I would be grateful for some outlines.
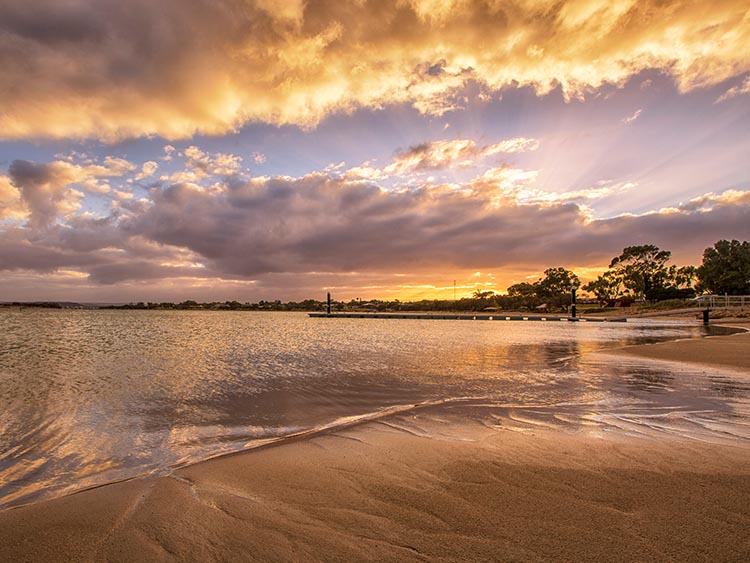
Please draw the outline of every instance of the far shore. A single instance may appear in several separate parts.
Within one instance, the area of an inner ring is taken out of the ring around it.
[[[0,561],[666,561],[749,561],[750,553],[750,444],[721,445],[676,437],[634,438],[596,429],[513,431],[500,426],[490,427],[430,409],[395,416],[275,446],[222,457],[177,470],[168,476],[135,479],[0,513]],[[750,331],[741,334],[630,347],[606,352],[656,360],[688,362],[744,372],[750,380]],[[721,322],[750,329],[747,318]]]

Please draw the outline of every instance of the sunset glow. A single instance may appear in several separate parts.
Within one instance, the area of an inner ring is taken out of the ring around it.
[[[698,264],[703,250],[721,238],[750,239],[750,9],[745,1],[681,2],[584,0],[579,2],[426,0],[356,1],[221,0],[36,1],[7,0],[0,7],[0,277],[1,300],[129,301],[322,298],[327,290],[342,298],[451,298],[482,290],[504,291],[509,284],[536,279],[547,266],[564,266],[591,280],[626,245],[651,243],[672,251],[676,262]]]

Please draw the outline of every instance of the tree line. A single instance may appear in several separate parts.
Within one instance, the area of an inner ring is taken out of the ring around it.
[[[456,300],[427,300],[404,302],[399,300],[333,301],[333,310],[408,311],[463,311],[548,309],[567,311],[571,303],[572,288],[580,289],[595,297],[602,305],[628,304],[638,300],[653,302],[665,300],[690,298],[699,293],[738,295],[750,295],[750,242],[719,240],[711,247],[705,249],[701,266],[670,264],[672,253],[651,244],[624,247],[623,252],[611,260],[608,269],[594,280],[582,285],[579,278],[574,272],[563,267],[546,268],[543,277],[534,282],[523,282],[508,286],[506,295],[477,289],[472,296]],[[325,308],[325,301],[309,299],[300,302],[262,301],[255,303],[242,303],[235,301],[200,303],[190,300],[179,303],[133,303],[112,308],[147,309],[272,310],[277,311],[317,311]]]
[[[620,255],[612,259],[608,270],[582,288],[604,301],[627,296],[652,302],[669,299],[694,297],[698,293],[712,294],[745,295],[750,294],[750,242],[719,240],[713,246],[704,250],[702,264],[697,267],[690,265],[684,266],[668,265],[672,253],[652,245],[630,246],[625,248]]]
[[[691,265],[679,266],[669,263],[673,254],[652,244],[625,247],[621,254],[611,259],[608,269],[594,280],[582,285],[574,272],[563,267],[548,268],[544,272],[544,276],[533,283],[523,282],[507,287],[507,295],[496,294],[492,291],[477,290],[471,299],[458,302],[458,309],[481,310],[496,307],[502,309],[529,309],[547,308],[567,311],[572,299],[572,288],[579,288],[596,298],[602,305],[629,304],[635,301],[655,302],[673,299],[688,299],[700,294],[750,295],[750,241],[721,240],[704,250],[702,264],[698,267]]]

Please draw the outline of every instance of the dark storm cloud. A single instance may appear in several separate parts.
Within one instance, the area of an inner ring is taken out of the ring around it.
[[[66,226],[56,230],[54,234],[55,240],[50,242],[75,252],[84,253],[109,247],[114,248],[122,247],[127,240],[119,228],[116,216],[98,217],[85,217],[77,216],[67,221]]]
[[[25,229],[10,228],[3,230],[0,240],[0,270],[30,270],[42,273],[48,273],[61,268],[86,268],[97,263],[99,259],[96,255],[76,252],[67,250],[56,244],[41,244]]]
[[[138,280],[159,280],[177,277],[191,277],[204,272],[197,272],[192,268],[167,266],[147,261],[135,260],[130,262],[104,264],[92,266],[88,271],[92,282],[100,284],[113,284],[125,281]]]
[[[105,14],[99,10],[105,5],[104,1],[98,6],[83,2],[54,2],[36,1],[4,4],[0,21],[0,33],[13,36],[19,40],[55,45],[61,42],[87,42],[94,43],[101,42],[107,34]]]
[[[298,179],[278,179],[250,182],[217,195],[192,186],[176,185],[155,194],[154,205],[143,214],[126,221],[126,230],[158,242],[189,249],[206,259],[214,271],[250,278],[271,272],[434,270],[441,267],[484,268],[516,264],[542,266],[563,261],[584,266],[601,265],[625,245],[650,241],[683,254],[699,255],[701,249],[720,237],[750,237],[750,204],[741,198],[714,196],[708,208],[696,211],[692,202],[679,209],[646,215],[589,221],[584,211],[575,204],[524,205],[506,196],[498,202],[498,193],[483,185],[468,189],[429,187],[389,192],[367,183],[350,182],[317,174]]]

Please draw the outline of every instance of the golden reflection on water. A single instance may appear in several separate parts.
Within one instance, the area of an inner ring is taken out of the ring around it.
[[[747,413],[748,387],[732,376],[706,378],[695,374],[675,375],[664,370],[581,360],[582,354],[611,347],[701,334],[702,327],[601,324],[342,319],[311,319],[302,314],[229,312],[27,310],[23,313],[0,309],[0,508],[143,473],[168,471],[170,467],[325,425],[342,418],[377,412],[381,409],[424,402],[467,398],[490,407],[481,412],[522,428],[536,423],[581,426],[599,424],[611,413],[672,409],[707,412],[706,420]]]

